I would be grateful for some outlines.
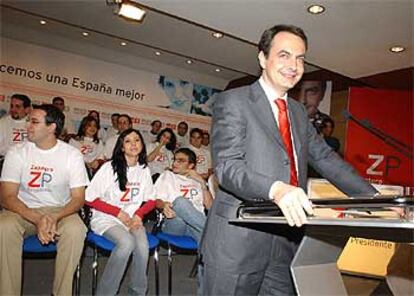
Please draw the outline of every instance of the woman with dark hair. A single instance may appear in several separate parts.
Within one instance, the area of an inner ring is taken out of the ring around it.
[[[98,138],[103,141],[107,138],[106,131],[104,128],[101,128],[100,117],[100,113],[96,110],[89,110],[88,116],[94,117],[97,120],[98,124]]]
[[[148,146],[149,155],[148,156],[148,160],[151,173],[155,179],[159,174],[163,173],[165,169],[169,169],[172,165],[174,156],[173,153],[176,147],[176,137],[172,129],[166,128],[159,132],[155,143],[149,143]]]
[[[103,153],[104,147],[102,143],[98,137],[98,121],[94,117],[90,116],[85,116],[82,120],[79,128],[76,137],[69,140],[69,144],[80,150],[83,155],[84,161],[87,168],[89,176],[93,176],[97,170],[104,161],[104,157]]]
[[[98,284],[97,295],[116,295],[131,253],[133,257],[131,265],[131,279],[129,285],[129,295],[145,295],[147,288],[147,277],[146,273],[149,249],[145,229],[142,224],[143,217],[155,208],[157,203],[160,209],[163,205],[162,201],[156,200],[150,173],[146,160],[146,149],[142,136],[138,130],[128,129],[120,134],[113,151],[112,160],[104,164],[94,177],[86,192],[87,205],[92,207],[91,227],[94,232],[105,237],[114,242],[116,246],[112,251],[101,278]],[[145,200],[145,205],[141,206]]]

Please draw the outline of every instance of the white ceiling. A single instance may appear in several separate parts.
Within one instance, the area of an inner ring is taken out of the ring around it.
[[[105,0],[75,1],[1,1],[1,35],[8,37],[98,58],[139,68],[139,57],[188,69],[196,69],[202,73],[230,80],[250,74],[255,76],[258,72],[256,44],[263,30],[277,23],[295,24],[305,29],[309,39],[308,62],[352,78],[356,78],[414,66],[413,51],[413,24],[414,0],[364,0],[357,1],[345,0],[317,1],[326,7],[326,12],[319,16],[310,15],[305,10],[312,2],[296,0],[285,1],[257,0],[159,0],[137,1],[150,8],[142,24],[130,23],[114,15],[111,7],[107,6]],[[396,43],[408,47],[405,52],[398,54],[390,54],[387,49]],[[211,38],[211,30],[218,30],[228,35],[218,40]],[[38,23],[41,18],[48,20],[48,24],[44,27]],[[153,54],[156,48],[164,53],[159,58]],[[86,30],[91,33],[88,38],[82,37],[81,32]],[[122,47],[118,44],[124,39],[129,45]],[[191,65],[185,64],[188,57],[195,62]],[[213,70],[218,67],[224,70],[218,73]],[[308,71],[316,69],[310,65]]]

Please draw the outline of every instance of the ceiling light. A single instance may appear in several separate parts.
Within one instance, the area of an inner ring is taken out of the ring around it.
[[[215,71],[216,72],[221,72],[221,69],[220,68],[216,68]]]
[[[393,46],[390,48],[388,49],[393,53],[400,53],[404,51],[405,51],[405,47],[398,45],[397,46]]]
[[[88,32],[82,32],[82,35],[86,37],[90,35],[89,34]]]
[[[307,10],[308,12],[315,15],[323,13],[325,11],[325,7],[320,5],[312,5],[307,8]]]
[[[114,12],[120,16],[126,18],[126,19],[135,21],[140,22],[142,21],[146,13],[145,10],[141,9],[137,4],[129,0],[107,0],[108,5],[117,5],[117,10],[116,8]]]
[[[127,43],[122,41],[120,44],[122,46],[126,46],[127,44]]]
[[[40,20],[40,23],[41,25],[45,25],[47,22],[44,20]]]
[[[187,64],[192,64],[193,62],[193,61],[189,59],[189,60],[186,61]]]
[[[160,56],[162,53],[158,51],[155,51],[155,55]]]
[[[218,32],[214,32],[213,34],[212,32],[212,36],[215,38],[219,39],[223,37],[224,35],[222,33]]]

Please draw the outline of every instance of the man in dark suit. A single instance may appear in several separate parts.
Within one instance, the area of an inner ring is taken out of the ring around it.
[[[213,205],[210,211],[201,247],[201,252],[205,267],[204,288],[204,295],[286,295],[294,293],[289,267],[297,245],[285,237],[230,224],[227,221],[235,218],[237,209],[242,200],[265,198],[272,200],[280,207],[290,226],[300,226],[307,221],[305,212],[312,214],[312,207],[303,189],[306,185],[307,166],[308,162],[319,172],[343,191],[352,195],[377,193],[374,188],[357,175],[355,171],[329,148],[310,123],[304,105],[287,97],[287,92],[301,79],[304,69],[304,60],[307,47],[307,39],[302,29],[292,26],[278,25],[263,32],[259,45],[259,60],[262,71],[260,79],[251,85],[218,94],[213,113],[212,148],[215,170],[220,186]]]

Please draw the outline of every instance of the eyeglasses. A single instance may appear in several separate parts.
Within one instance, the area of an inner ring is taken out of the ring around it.
[[[180,158],[176,158],[175,157],[174,162],[181,163],[185,163],[189,161],[186,159]]]

